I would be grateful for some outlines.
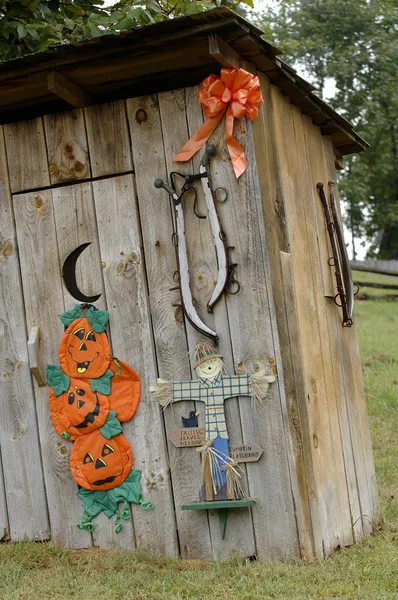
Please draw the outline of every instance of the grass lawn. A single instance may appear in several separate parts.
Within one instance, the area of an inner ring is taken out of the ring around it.
[[[389,302],[357,302],[355,315],[359,336],[374,448],[382,517],[380,531],[367,539],[359,546],[336,552],[327,560],[309,564],[289,563],[270,565],[235,560],[222,563],[168,560],[142,554],[94,550],[84,551],[65,551],[49,543],[34,544],[28,543],[0,545],[0,600],[53,600],[62,599],[97,600],[218,600],[313,599],[328,600],[333,598],[368,600],[398,599],[398,376],[398,304]]]

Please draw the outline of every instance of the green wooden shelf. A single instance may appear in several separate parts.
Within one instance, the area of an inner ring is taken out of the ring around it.
[[[222,539],[224,539],[228,515],[228,510],[231,508],[243,508],[252,506],[256,504],[256,500],[248,498],[250,499],[232,500],[206,501],[202,502],[198,501],[182,505],[181,510],[219,510],[219,516]]]

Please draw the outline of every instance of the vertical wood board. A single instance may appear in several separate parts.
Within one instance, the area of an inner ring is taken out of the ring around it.
[[[16,541],[27,539],[46,540],[49,536],[49,527],[43,474],[37,428],[36,408],[30,372],[27,345],[27,338],[18,253],[14,225],[12,201],[9,189],[7,166],[2,127],[0,129],[0,322],[0,434],[3,469],[11,540]],[[0,537],[2,537],[3,519],[0,514]]]
[[[132,170],[131,152],[129,148],[130,144],[125,111],[125,104],[123,100],[95,106],[84,108],[90,154],[92,173],[93,177],[97,177],[117,173],[121,173]],[[145,147],[149,158],[151,152],[147,144]]]
[[[317,505],[321,513],[320,522],[322,529],[322,545],[327,556],[337,546],[343,543],[342,536],[342,521],[340,499],[336,486],[340,480],[335,477],[341,473],[335,457],[328,407],[328,400],[322,355],[322,347],[317,317],[316,296],[307,247],[306,230],[301,203],[301,177],[296,154],[291,151],[296,146],[292,109],[286,98],[276,89],[273,94],[277,133],[280,145],[284,190],[286,197],[286,206],[289,231],[293,275],[296,292],[297,311],[306,380],[308,408],[307,419],[308,434],[312,437],[311,452],[315,468]]]
[[[28,329],[34,326],[39,326],[42,337],[40,355],[42,364],[58,364],[58,349],[63,332],[63,327],[58,317],[65,310],[59,263],[58,247],[51,190],[40,193],[32,193],[22,194],[14,197],[16,226],[20,256],[25,310]],[[76,526],[81,517],[82,511],[75,483],[70,475],[69,462],[70,443],[59,438],[54,429],[49,415],[48,394],[48,387],[41,388],[36,387],[35,391],[38,421],[52,539],[57,543],[73,548],[91,547],[91,537],[89,533],[80,531]]]
[[[166,451],[163,434],[160,410],[149,393],[149,384],[156,379],[156,360],[153,349],[151,334],[151,325],[145,276],[145,263],[141,245],[139,222],[132,175],[94,182],[94,192],[98,222],[101,256],[104,266],[105,287],[111,316],[110,323],[114,355],[131,365],[141,377],[141,397],[138,410],[133,419],[124,425],[124,432],[132,447],[134,459],[134,468],[142,470],[143,496],[154,504],[154,510],[144,511],[139,507],[133,506],[134,527],[137,546],[171,556],[177,555],[176,531]]]
[[[222,123],[210,140],[218,147],[218,158],[212,173],[215,187],[222,185],[228,192],[228,201],[220,205],[220,215],[229,239],[233,240],[235,248],[234,255],[237,263],[236,276],[241,286],[239,294],[226,296],[234,361],[237,369],[249,372],[258,364],[265,367],[270,372],[275,360],[274,332],[277,324],[272,321],[268,296],[267,267],[264,258],[268,251],[264,248],[263,216],[256,167],[251,124],[242,119],[235,125],[235,134],[244,148],[248,159],[248,170],[236,181],[225,143],[225,130]],[[265,448],[260,462],[247,464],[250,495],[259,499],[256,508],[252,510],[258,554],[262,559],[276,560],[284,556],[297,557],[298,543],[283,424],[280,390],[277,382],[270,386],[265,406],[253,407],[250,399],[240,399],[239,404],[244,440],[249,440]]]
[[[4,125],[4,131],[11,190],[14,193],[28,190],[37,189],[50,185],[48,169],[47,154],[44,132],[43,122],[41,116],[37,119]]]
[[[296,314],[294,296],[287,310],[285,285],[292,285],[291,281],[285,281],[280,263],[280,253],[289,248],[285,203],[279,154],[278,139],[276,135],[271,86],[267,76],[259,74],[264,103],[260,109],[258,119],[253,122],[253,132],[255,147],[257,170],[259,178],[263,208],[263,216],[270,273],[269,277],[275,317],[278,327],[278,333],[275,337],[276,354],[279,378],[283,380],[287,414],[284,414],[285,434],[289,450],[288,454],[292,491],[294,496],[297,525],[301,554],[305,560],[312,558],[314,553],[311,517],[308,494],[309,465],[306,458],[310,453],[304,446],[305,437],[301,430],[300,407],[305,405],[305,393],[302,372],[301,353],[297,351],[297,344],[291,341],[288,323],[289,316]]]
[[[91,174],[83,112],[82,109],[72,111],[64,112],[52,115],[44,115],[44,121],[50,180],[52,185],[62,182],[89,178]]]
[[[340,506],[341,522],[341,546],[347,546],[353,544],[349,495],[348,487],[355,488],[355,472],[348,472],[349,460],[345,461],[345,457],[350,458],[351,452],[349,436],[343,435],[343,429],[344,424],[339,408],[339,401],[344,402],[344,389],[338,388],[335,378],[335,373],[333,365],[335,355],[332,350],[328,326],[326,305],[330,306],[330,299],[325,297],[322,291],[322,272],[317,242],[317,228],[311,200],[314,191],[314,187],[307,157],[307,150],[302,115],[300,109],[292,105],[292,111],[298,172],[299,176],[299,193],[298,198],[305,224],[301,226],[298,220],[298,226],[303,234],[303,241],[307,249],[307,263],[309,267],[315,304],[315,317],[318,327],[322,361],[326,392],[326,396],[324,405],[328,415],[335,466],[334,483]]]
[[[0,455],[0,541],[7,541],[10,537],[6,499],[4,481],[3,470],[1,458],[1,452]]]
[[[180,307],[172,305],[180,301],[179,295],[173,275],[177,267],[172,241],[173,224],[169,199],[164,191],[155,188],[153,183],[156,178],[167,179],[161,124],[157,96],[133,98],[127,101],[128,118],[132,142],[132,148],[145,260],[154,338],[159,376],[164,379],[190,379],[191,375],[186,336]],[[181,511],[181,505],[197,498],[199,481],[201,476],[200,461],[195,448],[177,449],[167,440],[180,548],[182,558],[212,558],[212,550],[207,516],[204,511]],[[181,427],[181,415],[187,415],[194,406],[192,402],[180,402],[164,413],[166,432]],[[141,122],[136,120],[135,116],[138,110],[144,110],[147,116],[146,120]],[[147,147],[151,148],[151,171],[147,167]]]
[[[84,243],[91,243],[80,256],[76,264],[76,281],[79,289],[86,295],[90,296],[102,294],[96,304],[97,308],[102,309],[106,307],[106,303],[102,279],[102,269],[99,250],[97,229],[91,183],[81,183],[81,184],[57,188],[52,191],[60,270],[62,270],[65,261],[72,251]],[[78,301],[72,297],[61,279],[65,306],[67,310],[73,307]]]
[[[358,483],[358,489],[361,511],[363,529],[365,533],[371,533],[376,525],[379,516],[378,497],[372,447],[367,411],[360,357],[355,326],[355,314],[354,317],[354,326],[350,328],[342,328],[339,323],[342,355],[341,359],[344,372],[344,376],[348,390],[347,397],[347,407],[349,415]],[[336,175],[334,163],[334,153],[332,143],[327,139],[322,140],[327,178],[336,182]],[[337,189],[335,194],[338,201]],[[360,449],[362,445],[362,457]]]
[[[336,388],[336,404],[338,412],[345,469],[350,506],[353,534],[357,540],[361,538],[362,532],[361,513],[357,485],[357,476],[354,459],[355,451],[352,442],[346,403],[347,399],[347,387],[344,377],[341,350],[341,311],[330,298],[324,298],[322,312],[325,316],[328,330],[327,334],[330,346],[330,363]],[[318,127],[314,126],[309,118],[303,117],[307,151],[307,158],[313,190],[309,190],[308,203],[312,208],[311,214],[314,243],[313,252],[314,257],[321,261],[322,257],[318,246],[318,253],[316,249],[316,239],[321,236],[324,228],[319,228],[317,218],[316,204],[321,203],[316,188],[316,183],[324,179],[324,170],[322,140]]]
[[[217,332],[220,338],[219,347],[226,365],[231,373],[234,369],[225,299],[221,298],[215,307],[213,315],[207,314],[207,303],[212,293],[217,277],[217,264],[215,252],[215,244],[210,228],[209,219],[198,219],[193,212],[193,197],[188,194],[183,201],[185,217],[185,231],[190,279],[190,284],[196,307],[203,321]],[[174,170],[191,173],[199,171],[199,166],[204,150],[198,153],[190,163],[181,164],[173,163],[171,158],[204,121],[200,106],[197,102],[197,87],[160,94],[159,98],[166,163],[169,173]],[[209,517],[213,555],[216,560],[226,559],[231,553],[231,546],[236,548],[239,555],[250,556],[256,553],[250,512],[246,510],[232,512],[229,519],[225,539],[221,539],[218,514],[210,512]],[[228,399],[225,405],[230,444],[238,444],[243,442],[241,429],[238,399]],[[194,354],[195,346],[206,339],[186,321],[187,338],[192,365],[193,378],[197,378],[194,368]],[[206,205],[201,183],[197,181],[194,185],[197,192],[199,213],[206,214]],[[204,404],[196,402],[196,410],[201,413],[204,425]],[[241,469],[243,487],[248,490],[245,468]],[[200,479],[197,480],[196,498],[200,487]]]

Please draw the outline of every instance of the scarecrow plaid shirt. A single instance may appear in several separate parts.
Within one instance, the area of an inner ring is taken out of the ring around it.
[[[232,397],[243,396],[252,396],[252,390],[250,375],[240,376],[224,376],[220,373],[214,379],[209,379],[201,378],[197,380],[183,381],[173,381],[172,384],[173,401],[190,400],[195,402],[200,401],[204,402],[206,406],[205,420],[206,426],[206,435],[207,439],[215,439],[218,435],[222,438],[228,438],[225,416],[224,405],[225,400]]]

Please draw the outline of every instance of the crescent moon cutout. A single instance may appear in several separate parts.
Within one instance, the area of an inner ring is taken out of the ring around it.
[[[100,298],[101,294],[93,296],[87,296],[81,292],[77,285],[76,276],[76,264],[79,257],[86,247],[92,243],[88,242],[81,245],[74,250],[66,259],[63,265],[62,271],[62,275],[66,287],[69,293],[78,301],[86,303],[92,303],[96,301]]]

